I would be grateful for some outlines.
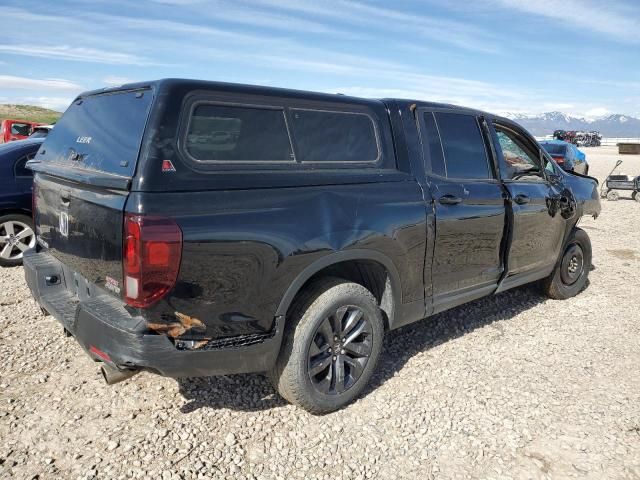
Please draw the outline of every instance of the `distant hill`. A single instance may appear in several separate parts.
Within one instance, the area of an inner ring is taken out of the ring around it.
[[[36,106],[26,105],[0,104],[0,119],[13,119],[30,121],[49,124],[53,123],[59,119],[62,114],[63,113],[52,110]]]
[[[560,112],[555,111],[537,115],[530,115],[503,113],[503,115],[515,121],[523,126],[534,135],[541,136],[552,134],[556,130],[594,130],[598,131],[605,137],[640,137],[640,119],[628,115],[614,114],[602,117],[591,119],[580,117],[576,117]]]

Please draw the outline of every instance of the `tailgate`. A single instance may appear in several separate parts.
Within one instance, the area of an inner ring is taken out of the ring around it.
[[[122,244],[123,212],[128,192],[103,190],[70,182],[38,172],[34,184],[36,211],[36,230],[40,244],[72,271],[81,275],[88,281],[119,296],[119,290],[122,283]]]

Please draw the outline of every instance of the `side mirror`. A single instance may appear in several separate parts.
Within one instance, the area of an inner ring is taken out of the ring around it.
[[[554,185],[558,185],[562,183],[562,178],[560,175],[554,174],[552,174],[548,176],[550,183]]]

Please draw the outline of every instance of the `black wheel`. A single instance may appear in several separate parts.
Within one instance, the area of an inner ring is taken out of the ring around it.
[[[325,413],[336,410],[348,404],[359,395],[368,382],[374,370],[381,351],[384,332],[383,318],[375,298],[367,289],[360,285],[335,278],[325,278],[311,285],[300,294],[292,308],[292,313],[288,319],[282,348],[276,365],[269,375],[274,386],[285,399],[313,413]]]
[[[542,282],[543,289],[546,295],[553,299],[563,300],[575,296],[583,289],[587,281],[592,259],[591,243],[588,235],[583,229],[575,228],[570,235],[568,239],[561,259],[550,276]]]
[[[632,197],[635,201],[640,203],[640,192],[636,191],[635,190],[632,194]]]
[[[36,238],[31,218],[25,215],[11,214],[10,215],[0,216],[0,266],[12,266],[21,265],[24,252],[35,246],[36,242]]]

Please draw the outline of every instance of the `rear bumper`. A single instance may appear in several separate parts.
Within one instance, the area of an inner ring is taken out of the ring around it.
[[[66,288],[65,270],[60,262],[46,252],[25,252],[23,264],[27,283],[37,302],[63,325],[94,360],[102,361],[120,369],[145,369],[168,377],[190,377],[267,371],[273,366],[278,354],[282,337],[282,321],[276,322],[275,332],[270,337],[247,346],[216,347],[204,350],[179,350],[167,336],[148,333],[144,319],[130,315],[122,302],[106,294],[100,294],[88,299],[81,300]],[[95,352],[106,353],[107,358]],[[226,346],[235,342],[223,342]]]

